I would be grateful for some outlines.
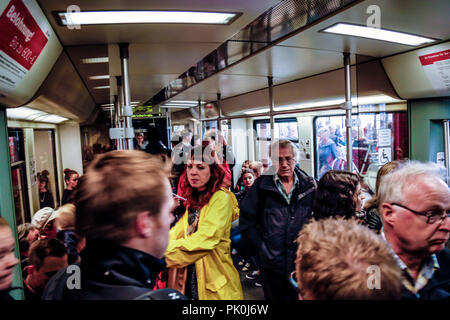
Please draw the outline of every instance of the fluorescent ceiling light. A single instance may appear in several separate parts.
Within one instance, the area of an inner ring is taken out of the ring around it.
[[[81,59],[82,63],[88,64],[99,63],[107,63],[109,62],[109,58],[107,57],[99,57],[95,58],[85,58]]]
[[[7,118],[11,119],[20,120],[39,122],[53,123],[57,124],[70,119],[42,111],[33,109],[26,107],[20,107],[18,108],[9,108],[5,111],[7,111]]]
[[[206,24],[228,24],[238,15],[237,13],[217,12],[199,12],[177,11],[84,11],[78,12],[59,12],[58,14],[62,24],[67,25],[117,24],[154,23],[183,23]]]
[[[298,109],[300,110],[304,108],[312,108],[317,107],[328,106],[339,105],[345,102],[345,98],[340,98],[336,99],[330,99],[291,105],[275,107],[273,111],[279,111],[294,110]],[[379,95],[366,96],[358,97],[352,97],[351,100],[353,107],[364,105],[370,105],[392,103],[404,101],[402,100],[396,99],[386,95],[381,94]]]
[[[249,115],[253,114],[264,113],[269,112],[270,109],[268,108],[264,108],[262,109],[258,109],[250,111],[243,112],[246,114],[250,114]]]
[[[91,80],[109,79],[111,77],[108,75],[96,75],[98,76],[93,76],[87,77]]]
[[[324,32],[337,34],[354,36],[367,38],[391,42],[403,44],[405,45],[416,46],[436,41],[437,40],[418,36],[389,30],[350,24],[342,23],[337,24],[322,30]]]
[[[95,86],[97,87],[93,87],[93,89],[108,89],[111,87],[109,86]]]

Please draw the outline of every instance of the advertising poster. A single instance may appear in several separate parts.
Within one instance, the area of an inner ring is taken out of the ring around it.
[[[50,36],[50,32],[51,28],[42,12],[35,2],[18,0],[11,0],[0,15],[0,56],[0,93],[6,96],[13,91],[31,69],[47,43]]]

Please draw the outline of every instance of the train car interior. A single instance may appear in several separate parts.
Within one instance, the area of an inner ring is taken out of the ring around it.
[[[200,137],[212,129],[220,130],[234,154],[233,183],[238,179],[244,160],[268,161],[270,143],[276,139],[288,139],[297,144],[299,168],[318,179],[329,169],[356,171],[362,176],[366,185],[373,190],[378,169],[384,163],[405,158],[441,164],[445,168],[449,184],[450,56],[450,2],[446,0],[295,0],[201,1],[197,0],[105,1],[34,0],[0,0],[0,213],[14,227],[30,220],[40,206],[38,174],[49,171],[49,187],[56,204],[60,203],[65,186],[64,169],[70,168],[82,175],[84,167],[95,154],[114,149],[133,149],[136,145],[135,135],[142,132],[146,141],[154,137],[170,150],[172,140],[187,130]],[[334,147],[332,154],[323,155],[331,140]],[[20,284],[21,276],[18,270],[14,281]]]

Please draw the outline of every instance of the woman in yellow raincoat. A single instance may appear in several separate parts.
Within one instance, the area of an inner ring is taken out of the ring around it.
[[[192,151],[186,166],[184,184],[183,188],[186,199],[185,203],[186,211],[184,215],[171,230],[169,244],[165,255],[167,266],[171,268],[188,267],[185,294],[190,298],[202,300],[231,300],[244,299],[238,271],[234,267],[230,251],[230,232],[231,224],[239,215],[239,209],[234,194],[221,186],[225,177],[225,169],[217,163],[217,158],[211,145],[204,142],[203,147],[197,147]],[[199,159],[194,159],[194,155],[204,156]]]

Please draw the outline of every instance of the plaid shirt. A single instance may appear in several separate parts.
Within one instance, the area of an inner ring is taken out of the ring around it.
[[[414,281],[413,273],[411,271],[406,265],[391,248],[391,252],[397,263],[402,272],[402,283],[405,288],[413,293],[418,296],[419,296],[418,292],[427,285],[429,281],[433,276],[436,270],[440,268],[436,255],[434,254],[424,259],[416,281]],[[385,237],[384,230],[382,230],[381,235],[385,241],[387,241]]]
[[[280,179],[277,173],[273,175],[274,182],[278,190],[283,196],[289,205],[292,197],[293,192],[296,187],[299,187],[299,181],[297,176],[294,171],[293,176],[294,174],[294,182],[290,190],[289,195],[286,191],[283,184]]]

